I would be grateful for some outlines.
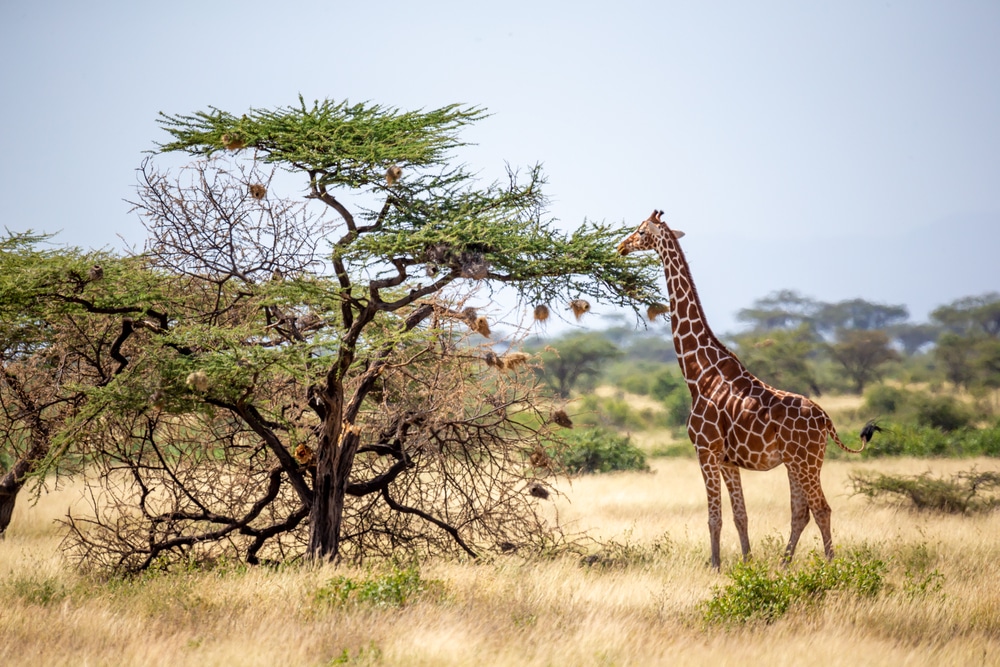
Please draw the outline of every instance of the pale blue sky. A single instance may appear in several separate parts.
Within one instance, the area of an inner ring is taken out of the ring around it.
[[[142,242],[142,229],[123,200],[133,194],[134,170],[154,141],[166,139],[155,123],[157,112],[184,113],[216,106],[235,113],[319,98],[371,101],[402,108],[431,108],[454,102],[486,107],[493,115],[464,135],[478,145],[461,155],[486,181],[503,177],[504,165],[545,165],[552,215],[569,228],[586,218],[637,223],[656,207],[688,235],[684,243],[710,322],[719,333],[734,330],[736,311],[775,290],[789,288],[827,302],[858,297],[909,306],[915,322],[943,302],[1000,288],[1000,3],[995,0],[923,2],[619,2],[613,3],[473,2],[252,2],[94,3],[1,0],[0,10],[0,224],[13,230],[62,231],[56,240],[78,246],[116,248]]]

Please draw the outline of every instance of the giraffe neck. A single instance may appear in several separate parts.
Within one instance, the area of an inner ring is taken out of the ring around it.
[[[739,373],[743,371],[742,365],[736,358],[716,337],[707,323],[685,256],[672,232],[664,235],[663,242],[656,247],[665,268],[665,275],[670,299],[672,335],[675,349],[682,372],[694,392],[694,381],[707,380],[713,375]]]

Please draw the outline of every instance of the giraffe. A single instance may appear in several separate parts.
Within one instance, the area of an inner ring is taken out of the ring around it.
[[[712,568],[720,569],[721,495],[720,475],[728,490],[744,559],[750,555],[746,510],[739,469],[770,470],[783,463],[787,468],[791,499],[791,534],[783,557],[786,563],[792,559],[800,536],[812,514],[821,532],[826,558],[834,558],[830,525],[831,510],[821,487],[820,473],[828,438],[850,453],[861,453],[874,431],[871,425],[862,432],[860,449],[847,448],[841,441],[828,414],[809,398],[771,387],[750,373],[733,353],[718,340],[709,327],[684,254],[677,239],[684,233],[670,229],[661,219],[662,211],[656,211],[617,247],[619,254],[655,249],[664,264],[670,302],[670,320],[675,351],[693,401],[686,428],[695,447],[707,492]]]

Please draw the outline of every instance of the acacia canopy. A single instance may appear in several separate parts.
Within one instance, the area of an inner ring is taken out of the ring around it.
[[[424,112],[324,101],[308,106],[301,98],[298,106],[233,114],[216,109],[158,119],[172,140],[158,145],[158,153],[185,152],[196,158],[176,175],[162,169],[155,154],[141,166],[135,208],[150,235],[132,270],[147,277],[155,291],[107,297],[123,304],[121,313],[105,313],[97,300],[81,310],[80,318],[103,312],[123,360],[112,380],[88,391],[69,432],[102,471],[91,517],[71,517],[72,545],[90,562],[133,571],[166,561],[228,551],[248,561],[297,557],[362,559],[372,554],[515,551],[545,543],[552,534],[534,508],[549,467],[543,451],[557,439],[527,355],[506,355],[487,338],[496,289],[512,289],[522,307],[584,299],[633,308],[657,301],[658,266],[652,257],[617,255],[616,244],[626,228],[586,221],[567,233],[547,215],[543,173],[538,165],[485,186],[452,159],[463,128],[486,117],[481,109],[450,106]],[[301,177],[307,193],[289,196],[280,169]]]

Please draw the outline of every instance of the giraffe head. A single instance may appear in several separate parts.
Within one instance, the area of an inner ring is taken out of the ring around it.
[[[655,249],[659,239],[663,238],[672,232],[675,238],[684,237],[684,232],[677,230],[672,230],[660,219],[664,211],[654,210],[650,217],[643,221],[634,232],[620,243],[617,248],[619,254],[626,255],[632,252]]]

